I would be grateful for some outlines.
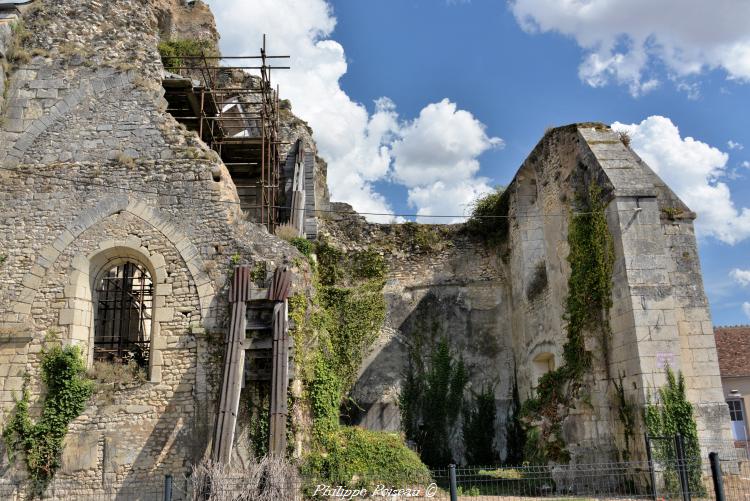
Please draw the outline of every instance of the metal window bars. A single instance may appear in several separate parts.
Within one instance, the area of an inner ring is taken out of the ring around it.
[[[99,361],[122,362],[133,361],[143,368],[148,368],[153,299],[153,283],[149,273],[145,268],[133,262],[125,262],[109,269],[98,281],[96,289],[96,311],[94,341],[94,358]]]
[[[196,132],[207,145],[217,152],[229,170],[239,194],[241,208],[249,212],[253,218],[273,232],[279,221],[280,187],[280,145],[285,144],[279,137],[279,89],[273,87],[271,77],[273,70],[289,69],[289,66],[272,66],[269,61],[275,59],[288,59],[289,56],[268,55],[266,51],[265,34],[259,56],[213,56],[204,54],[192,56],[161,56],[167,71],[163,80],[168,109],[174,118]],[[224,85],[234,70],[258,70],[260,78],[240,87]],[[238,61],[259,59],[260,65],[219,65],[220,61]]]

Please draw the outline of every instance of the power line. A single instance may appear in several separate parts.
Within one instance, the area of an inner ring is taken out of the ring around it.
[[[544,217],[568,217],[572,214],[577,215],[594,214],[590,211],[578,211],[561,214],[554,214],[546,213],[534,215],[484,215],[480,216],[464,215],[431,215],[408,213],[364,212],[329,209],[305,209],[305,212],[328,213],[369,216],[408,217],[431,218],[439,218],[512,219]],[[175,197],[212,203],[222,203],[241,206],[241,202],[229,200],[218,200],[186,194],[178,194],[168,193],[131,187],[125,187],[110,183],[89,181],[80,179],[76,179],[34,172],[32,176],[68,182],[78,185],[113,188],[127,192],[133,192],[161,196]],[[0,166],[0,170],[16,173],[22,172],[21,170]],[[641,208],[618,209],[618,212],[639,212]],[[291,210],[285,206],[272,206],[271,208]],[[247,209],[261,208],[260,205],[243,207]]]

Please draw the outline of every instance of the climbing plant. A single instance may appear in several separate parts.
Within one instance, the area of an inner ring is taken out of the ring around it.
[[[677,375],[668,366],[665,370],[667,380],[665,385],[657,390],[655,402],[649,399],[644,412],[644,421],[649,435],[656,437],[665,437],[665,440],[656,439],[652,441],[654,445],[654,457],[665,464],[665,471],[664,478],[668,490],[672,492],[679,492],[679,481],[676,468],[677,457],[675,445],[671,439],[676,435],[681,435],[684,441],[685,455],[688,459],[687,463],[690,492],[697,496],[705,495],[705,488],[702,481],[701,457],[693,406],[687,399],[684,376],[680,371]]]
[[[561,422],[565,415],[560,415],[560,407],[569,406],[571,398],[577,395],[584,375],[592,367],[592,353],[585,348],[585,333],[596,333],[607,366],[610,333],[609,312],[612,305],[611,294],[612,273],[614,262],[614,244],[608,228],[601,188],[593,181],[580,201],[577,213],[571,214],[568,232],[570,275],[568,281],[568,295],[565,302],[564,319],[566,327],[567,339],[563,347],[562,363],[559,368],[544,375],[538,381],[535,398],[528,399],[522,407],[522,413],[527,423],[541,418],[543,422],[538,434],[546,459],[556,461],[567,461],[569,457],[562,436]]]
[[[41,378],[47,389],[42,405],[41,416],[33,423],[29,413],[30,393],[25,383],[21,398],[17,402],[12,416],[3,431],[3,436],[9,455],[16,450],[23,453],[29,475],[36,489],[41,493],[59,468],[64,438],[71,422],[82,413],[93,391],[93,382],[86,377],[85,363],[80,350],[77,346],[61,347],[57,345],[42,352],[41,367]]]
[[[269,412],[270,408],[270,389],[268,385],[259,385],[256,391],[249,400],[248,412],[250,416],[249,430],[249,437],[255,457],[259,459],[265,457],[268,453],[269,440],[270,418]]]
[[[313,272],[313,292],[311,296],[298,295],[291,298],[289,314],[293,326],[290,333],[295,341],[295,365],[304,383],[304,400],[313,418],[311,450],[304,459],[302,468],[307,478],[348,486],[376,483],[404,485],[429,479],[429,472],[416,454],[409,450],[398,435],[345,426],[340,423],[341,407],[355,381],[358,370],[372,343],[378,335],[384,321],[386,308],[383,290],[387,268],[384,258],[372,249],[345,253],[324,240],[309,245],[292,241],[294,245],[308,258]],[[353,473],[370,472],[371,476],[366,481]]]
[[[614,388],[615,406],[618,418],[623,427],[623,437],[625,441],[625,449],[622,453],[622,459],[627,462],[630,459],[631,445],[635,437],[636,415],[636,404],[625,395],[625,387],[623,383],[625,373],[621,373],[618,378],[618,381],[613,381]]]
[[[435,346],[429,359],[429,364],[421,363],[421,353],[412,353],[400,398],[400,405],[402,417],[402,426],[407,438],[416,443],[423,461],[429,466],[444,466],[452,460],[449,446],[449,442],[454,433],[458,418],[463,405],[463,393],[468,380],[468,375],[462,360],[455,360],[449,349],[447,339],[442,339]]]

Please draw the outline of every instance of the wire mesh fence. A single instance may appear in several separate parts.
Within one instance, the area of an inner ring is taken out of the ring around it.
[[[198,480],[182,473],[105,486],[100,484],[84,486],[69,479],[55,479],[46,489],[41,499],[96,501],[103,500],[197,501],[283,501],[379,499],[388,500],[487,501],[564,499],[577,500],[679,500],[683,501],[724,500],[750,501],[750,462],[742,449],[738,451],[716,445],[716,461],[723,497],[717,494],[717,474],[713,476],[709,459],[703,455],[669,460],[654,458],[650,461],[585,464],[503,467],[449,467],[430,470],[429,475],[422,471],[410,475],[402,472],[396,485],[387,479],[393,472],[383,475],[373,472],[339,475],[327,472],[324,479],[292,475],[270,478],[254,475],[224,477],[219,481]],[[29,486],[0,481],[0,500],[29,500]]]

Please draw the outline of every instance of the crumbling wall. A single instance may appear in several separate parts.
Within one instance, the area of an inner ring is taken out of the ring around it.
[[[728,439],[728,422],[722,396],[708,306],[701,283],[691,212],[611,129],[601,124],[578,124],[550,130],[533,150],[505,191],[505,211],[497,222],[507,227],[501,242],[488,246],[469,236],[467,228],[368,224],[358,217],[334,215],[325,228],[341,246],[355,248],[370,246],[385,254],[390,266],[387,286],[388,318],[381,336],[365,363],[352,396],[363,410],[354,413],[354,422],[378,429],[398,430],[400,422],[397,400],[407,366],[410,340],[426,331],[436,333],[430,341],[446,335],[453,349],[471,365],[471,390],[476,391],[484,384],[493,383],[497,405],[496,439],[501,458],[504,454],[504,425],[515,376],[522,401],[535,397],[539,377],[566,364],[562,349],[568,341],[566,303],[571,275],[569,225],[576,213],[587,210],[585,202],[592,185],[600,192],[614,254],[611,277],[611,305],[600,329],[584,332],[584,349],[591,353],[592,363],[578,381],[559,380],[564,391],[572,390],[555,414],[559,428],[549,439],[560,440],[573,460],[579,462],[615,461],[643,455],[641,411],[649,396],[665,383],[665,366],[683,372],[688,382],[688,395],[696,407],[698,428],[701,439]],[[454,453],[463,453],[460,436],[454,438]],[[623,412],[632,414],[635,423],[622,421]],[[526,416],[530,424],[538,423],[540,416]],[[347,206],[335,205],[335,210],[350,210]]]
[[[248,223],[227,170],[214,153],[166,114],[161,85],[162,68],[157,51],[157,17],[153,4],[132,0],[114,2],[70,1],[43,2],[24,21],[31,36],[26,44],[38,54],[12,72],[0,139],[0,213],[0,253],[5,257],[0,268],[0,328],[0,367],[9,367],[8,376],[0,378],[0,404],[6,417],[28,373],[34,413],[40,399],[39,354],[52,331],[66,344],[79,344],[90,358],[93,308],[91,290],[95,275],[109,260],[132,259],[147,267],[155,281],[151,363],[146,383],[99,392],[83,414],[71,424],[58,482],[71,481],[93,494],[111,486],[135,485],[165,473],[182,475],[190,463],[205,453],[215,409],[212,403],[221,372],[220,356],[227,309],[225,297],[227,277],[234,263],[265,261],[271,270],[299,253],[285,242],[269,235],[264,228]],[[4,464],[6,479],[23,478],[23,467]]]
[[[369,355],[363,362],[357,382],[351,394],[354,403],[347,418],[350,422],[373,429],[396,431],[402,429],[398,399],[406,372],[410,353],[428,360],[435,345],[445,338],[456,359],[463,359],[468,372],[467,396],[489,389],[495,394],[497,420],[494,433],[498,451],[504,450],[504,429],[513,383],[513,361],[511,328],[507,320],[510,314],[509,285],[499,254],[473,239],[458,226],[408,224],[404,225],[369,224],[346,204],[334,203],[329,217],[324,226],[323,235],[345,251],[372,249],[383,254],[388,265],[385,290],[387,309],[385,324]],[[459,433],[449,437],[456,457],[463,457],[463,441]],[[423,346],[422,352],[413,353],[412,347]]]

